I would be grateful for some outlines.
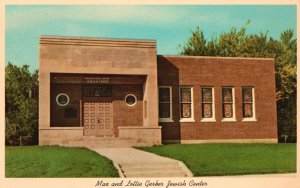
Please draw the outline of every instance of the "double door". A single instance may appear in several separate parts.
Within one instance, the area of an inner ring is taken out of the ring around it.
[[[83,104],[83,117],[84,131],[84,135],[89,136],[112,137],[113,135],[113,117],[112,119],[113,113],[112,102],[110,101],[85,101]]]

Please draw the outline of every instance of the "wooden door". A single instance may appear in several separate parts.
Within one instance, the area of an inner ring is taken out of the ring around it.
[[[113,136],[113,132],[112,109],[112,102],[110,101],[98,101],[94,102],[84,102],[84,109],[83,107],[84,113],[84,135],[89,136],[106,136],[110,137]]]
[[[107,102],[99,102],[98,111],[97,127],[98,129],[97,136],[111,136],[113,135],[113,131],[112,114],[112,104],[113,103],[105,101]]]
[[[94,102],[84,102],[83,109],[83,115],[84,131],[84,135],[89,136],[95,136],[97,135],[96,116],[97,115],[96,108],[96,103]]]

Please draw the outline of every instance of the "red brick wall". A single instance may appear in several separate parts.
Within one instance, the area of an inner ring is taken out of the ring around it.
[[[121,126],[143,126],[143,85],[139,85],[131,84],[125,85],[121,84],[123,85],[114,85],[113,88],[113,114],[114,122],[113,120],[114,126],[114,133],[117,137],[118,135],[118,127]],[[125,101],[125,98],[127,94],[134,94],[137,98],[137,104],[134,106],[128,106]]]
[[[229,58],[199,57],[192,57],[158,56],[158,86],[172,86],[173,104],[173,123],[159,123],[162,127],[162,136],[163,140],[181,140],[234,139],[277,139],[276,95],[275,90],[275,72],[274,63],[273,59]],[[179,86],[193,86],[194,112],[195,122],[179,123],[180,116],[179,111]],[[215,94],[215,114],[216,122],[201,122],[201,94],[200,92],[201,86],[213,86]],[[221,92],[222,86],[231,86],[235,88],[235,100],[236,122],[221,122],[222,118],[222,96]],[[255,91],[255,109],[257,122],[242,122],[242,86],[253,86]]]
[[[51,103],[50,116],[50,126],[68,127],[69,126],[73,127],[76,126],[80,127],[80,109],[81,89],[81,85],[79,84],[53,84],[52,82],[51,86],[50,105]],[[56,102],[56,96],[60,93],[64,93],[68,95],[70,100],[69,104],[66,106],[59,106]],[[65,115],[65,108],[75,108],[77,112],[77,116],[74,118],[66,118]]]

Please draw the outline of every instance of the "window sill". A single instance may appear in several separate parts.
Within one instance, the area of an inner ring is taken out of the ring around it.
[[[208,119],[202,119],[201,122],[216,122],[216,119],[212,118]]]
[[[191,119],[180,119],[180,122],[195,122],[195,120],[190,118]]]
[[[244,118],[243,117],[242,122],[254,122],[258,120],[255,118]]]
[[[236,122],[238,121],[234,118],[224,118],[224,120],[223,118],[221,122]]]
[[[161,123],[168,122],[174,122],[174,120],[172,119],[159,119],[159,122],[163,122]]]

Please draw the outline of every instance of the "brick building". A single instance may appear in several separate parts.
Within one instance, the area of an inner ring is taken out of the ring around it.
[[[40,145],[56,144],[66,144],[73,140],[78,140],[89,137],[99,137],[125,139],[135,139],[136,143],[143,143],[147,145],[166,143],[244,142],[260,142],[277,143],[277,123],[276,112],[274,59],[266,58],[244,58],[181,56],[165,56],[156,54],[156,42],[152,40],[136,40],[62,37],[42,36],[40,40],[40,75],[39,108],[39,139]]]

